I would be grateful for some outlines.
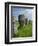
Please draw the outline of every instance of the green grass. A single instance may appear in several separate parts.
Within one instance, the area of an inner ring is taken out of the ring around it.
[[[32,24],[28,24],[23,27],[21,25],[20,28],[18,22],[17,25],[17,30],[15,38],[16,37],[32,37]]]

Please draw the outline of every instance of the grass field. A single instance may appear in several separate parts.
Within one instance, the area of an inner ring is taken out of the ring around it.
[[[15,37],[32,37],[32,24],[31,23],[24,26],[25,27],[20,26],[20,28],[18,22],[17,25],[17,31]],[[19,28],[18,29],[18,27],[19,27]]]

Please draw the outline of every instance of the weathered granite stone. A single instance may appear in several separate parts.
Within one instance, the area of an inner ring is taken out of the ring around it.
[[[25,18],[25,25],[29,24],[28,23],[28,20],[29,19]]]
[[[23,15],[19,15],[18,18],[20,26],[24,26],[25,24],[25,16]]]
[[[17,17],[13,16],[11,18],[11,37],[14,37],[15,36],[16,28],[16,18]]]
[[[19,15],[18,18],[20,26],[24,26],[27,25],[28,21],[28,19],[22,14],[23,15]]]

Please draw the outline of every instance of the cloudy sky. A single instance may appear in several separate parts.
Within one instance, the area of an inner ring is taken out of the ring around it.
[[[21,14],[24,14],[28,19],[32,20],[32,9],[25,8],[15,7],[11,7],[11,14],[12,16],[16,16],[17,21],[18,20],[18,16]]]

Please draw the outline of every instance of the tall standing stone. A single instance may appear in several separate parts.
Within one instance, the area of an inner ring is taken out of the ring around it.
[[[13,16],[11,18],[11,37],[14,37],[15,36],[16,28],[16,18],[17,17]]]
[[[29,24],[28,23],[28,20],[29,19],[25,18],[25,25]]]
[[[25,24],[25,17],[22,13],[22,15],[19,15],[18,18],[20,26],[24,26]]]

